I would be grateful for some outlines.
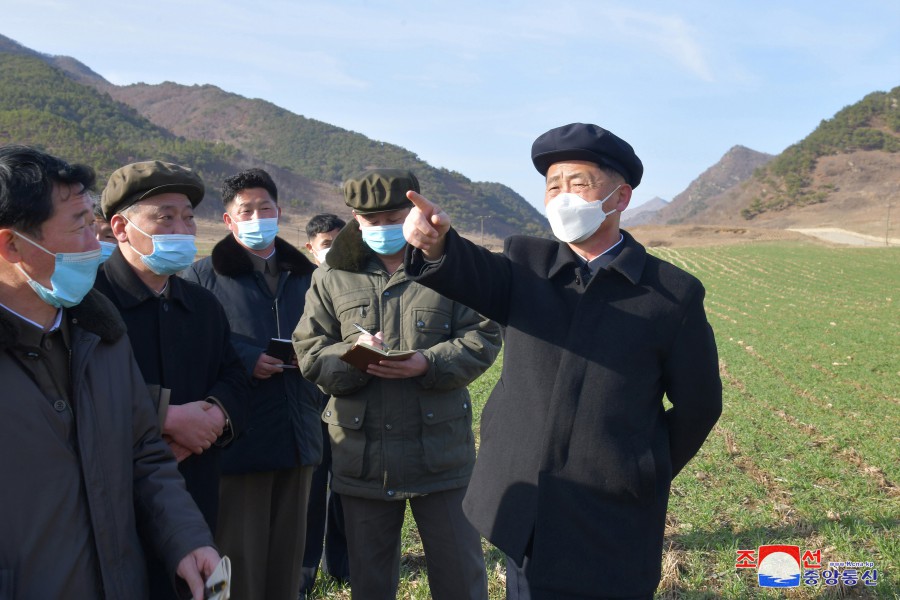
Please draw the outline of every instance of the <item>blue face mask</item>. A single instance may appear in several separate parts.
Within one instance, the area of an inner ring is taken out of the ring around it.
[[[153,272],[159,275],[172,275],[189,267],[193,262],[197,251],[194,235],[186,234],[166,234],[150,235],[140,229],[132,222],[126,218],[129,223],[142,234],[151,238],[153,245],[153,251],[148,255],[142,254],[129,244],[141,257],[142,263]]]
[[[118,244],[104,241],[100,241],[100,247],[101,253],[100,264],[104,263],[110,257],[113,252],[117,247]]]
[[[360,226],[363,240],[372,250],[381,255],[392,255],[401,251],[406,244],[402,229],[404,224],[394,224],[396,225],[374,226],[368,227]]]
[[[79,304],[93,286],[100,261],[101,249],[84,252],[64,253],[54,253],[20,233],[16,232],[18,236],[50,255],[55,257],[55,267],[50,280],[52,289],[47,288],[30,277],[17,262],[16,267],[26,276],[29,284],[42,301],[56,308],[68,308]]]
[[[232,217],[233,222],[237,223],[237,237],[246,247],[256,250],[261,250],[270,246],[274,240],[278,232],[278,218],[253,219],[248,221],[238,221]]]

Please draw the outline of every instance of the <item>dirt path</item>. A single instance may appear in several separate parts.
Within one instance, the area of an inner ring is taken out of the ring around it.
[[[857,246],[895,246],[900,245],[900,239],[894,238],[889,238],[879,237],[854,232],[837,228],[791,228],[787,230],[815,237],[833,243]]]

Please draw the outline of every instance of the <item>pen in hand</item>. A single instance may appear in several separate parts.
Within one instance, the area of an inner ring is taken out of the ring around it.
[[[384,349],[388,349],[387,345],[381,340],[379,340],[372,334],[364,328],[358,323],[353,322],[353,326],[362,333],[368,335],[377,341],[379,341],[381,345]]]

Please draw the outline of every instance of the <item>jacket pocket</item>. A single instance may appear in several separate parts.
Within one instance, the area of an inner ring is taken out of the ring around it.
[[[420,399],[420,404],[422,419],[422,438],[424,461],[428,470],[435,473],[461,467],[475,460],[474,439],[471,430],[472,414],[471,403],[466,393],[450,399],[437,397]]]
[[[429,348],[450,338],[453,330],[451,313],[435,308],[415,308],[413,312],[413,324],[415,332],[416,348]]]
[[[335,473],[343,476],[357,478],[362,476],[365,468],[366,444],[366,435],[363,429],[366,406],[365,400],[331,396],[322,414],[322,420],[328,424],[328,428],[332,451],[332,468]]]
[[[374,334],[379,330],[379,320],[377,312],[372,307],[372,299],[368,296],[354,296],[349,297],[342,297],[339,302],[335,302],[335,313],[340,323],[342,338],[344,340],[355,339],[360,333],[353,323],[358,323],[364,328]]]

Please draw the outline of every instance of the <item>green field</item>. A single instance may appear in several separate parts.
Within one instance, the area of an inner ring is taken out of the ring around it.
[[[838,249],[809,244],[757,244],[688,249],[655,248],[651,252],[697,275],[707,287],[706,309],[717,338],[724,389],[724,414],[702,450],[673,483],[663,564],[664,576],[656,598],[741,598],[900,597],[900,249]],[[758,587],[756,569],[735,569],[736,551],[768,544],[800,545],[801,552],[820,550],[824,570],[829,562],[872,562],[878,573],[877,585],[803,585],[787,592],[774,592]],[[410,517],[405,538],[400,598],[429,598],[421,547]],[[504,599],[504,562],[499,552],[485,544],[491,599]],[[479,412],[499,374],[499,363],[469,388]],[[322,597],[349,598],[348,589],[335,590],[321,581]]]

